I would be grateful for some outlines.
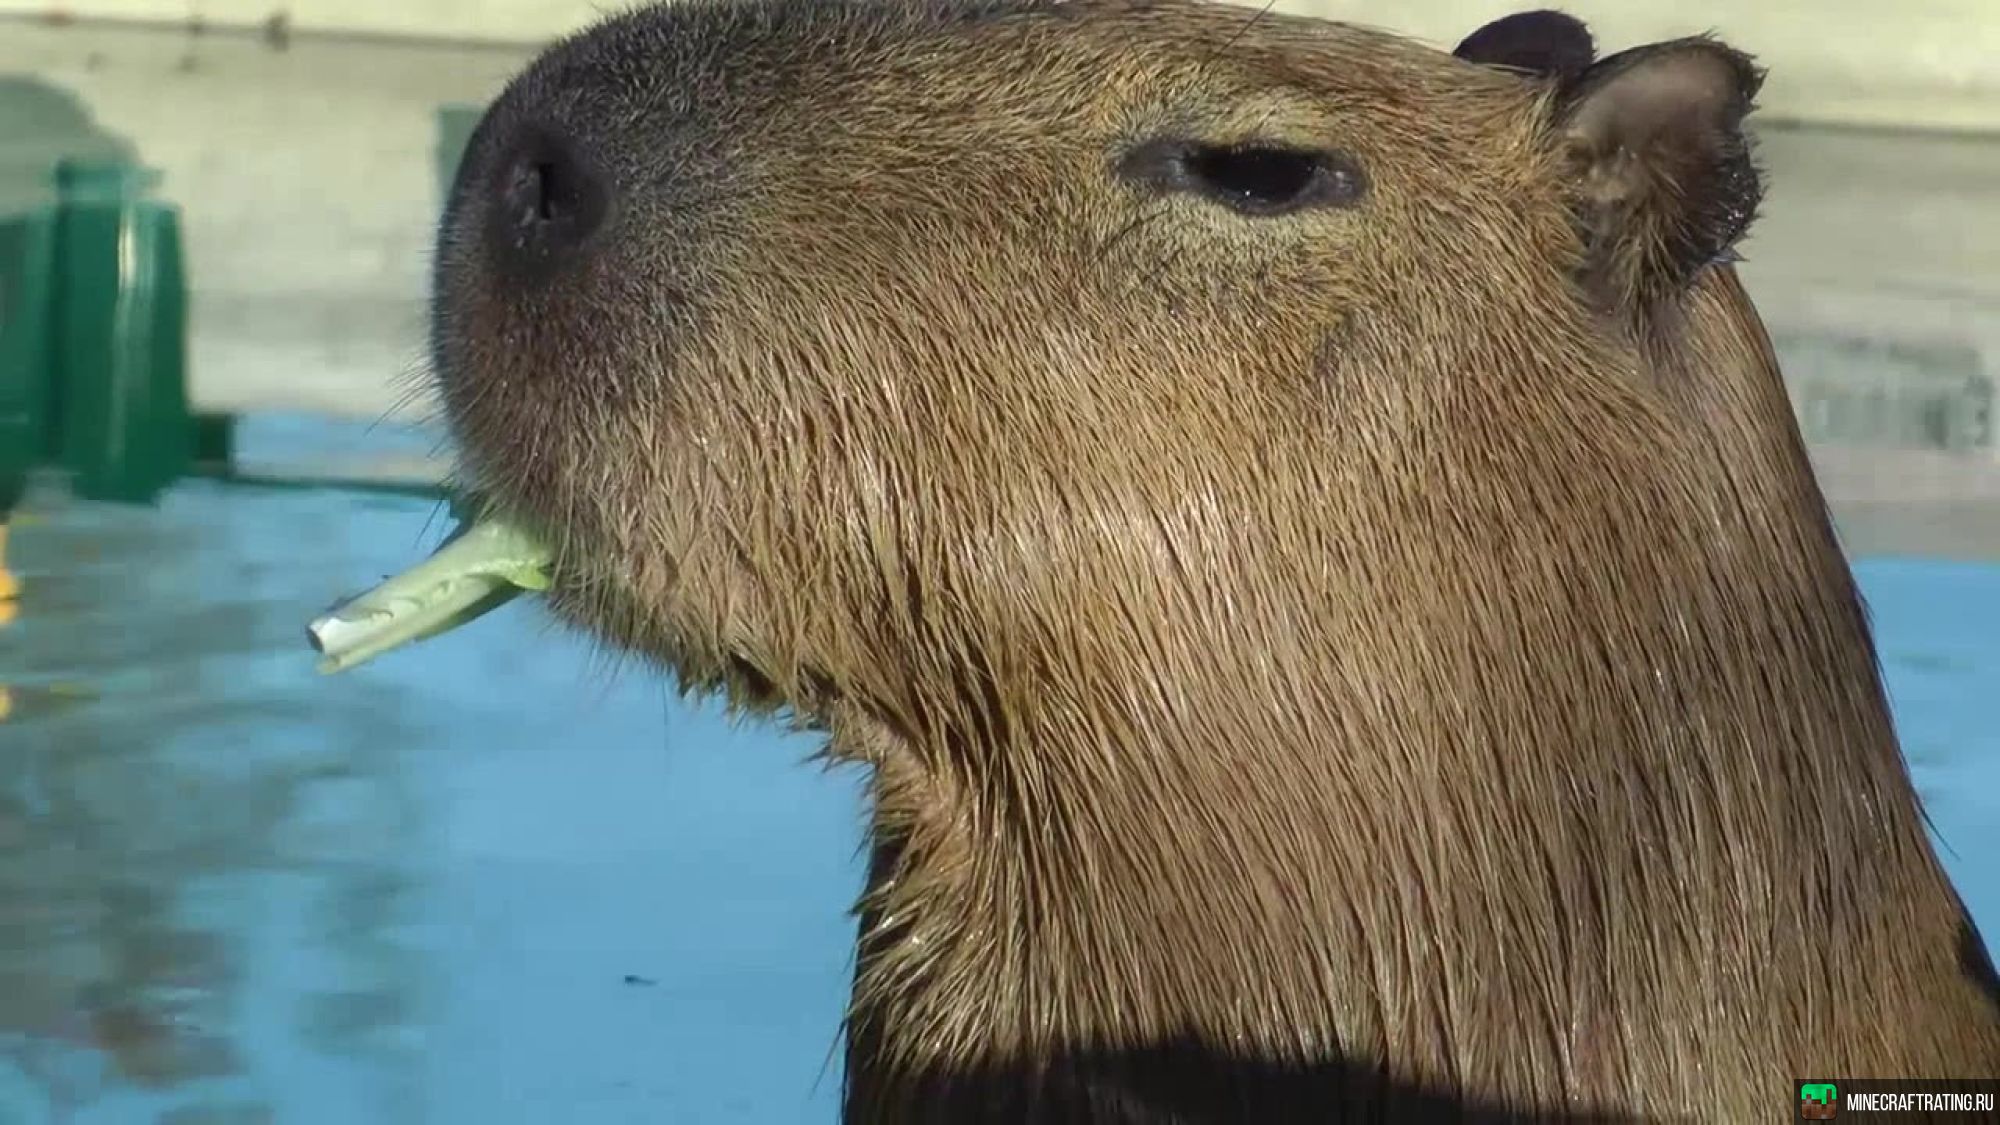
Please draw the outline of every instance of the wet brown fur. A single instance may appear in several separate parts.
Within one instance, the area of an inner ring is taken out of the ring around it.
[[[1538,1113],[1730,1122],[1772,1119],[1803,1075],[1946,1077],[2000,1073],[2000,1012],[1964,958],[1969,922],[1932,853],[1884,702],[1864,612],[1811,475],[1761,325],[1726,262],[1686,262],[1672,214],[1722,230],[1734,219],[1669,206],[1698,175],[1668,160],[1650,199],[1607,195],[1566,131],[1563,87],[1369,31],[1178,0],[1052,4],[705,4],[631,14],[553,50],[507,92],[475,139],[440,248],[438,347],[442,384],[472,479],[563,543],[558,610],[609,641],[661,659],[686,681],[830,730],[832,755],[874,767],[875,842],[849,1033],[849,1121],[1129,1122],[1524,1119]],[[1119,153],[1153,135],[1338,145],[1369,177],[1360,204],[1253,221],[1190,195],[1148,194],[1112,174]],[[606,233],[553,279],[499,262],[478,227],[481,183],[509,135],[557,129],[618,187]]]

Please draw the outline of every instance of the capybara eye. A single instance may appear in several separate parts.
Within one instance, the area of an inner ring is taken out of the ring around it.
[[[1341,207],[1356,204],[1367,190],[1367,180],[1356,161],[1342,153],[1266,144],[1217,145],[1196,142],[1155,140],[1132,149],[1120,163],[1119,172],[1124,177],[1156,191],[1195,193],[1248,216],[1269,217],[1315,207]]]

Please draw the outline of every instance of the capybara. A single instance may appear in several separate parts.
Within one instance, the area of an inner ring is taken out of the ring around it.
[[[621,14],[548,50],[503,91],[472,138],[441,229],[435,283],[435,369],[469,489],[545,534],[557,550],[554,611],[609,644],[659,660],[689,685],[826,732],[831,756],[872,770],[872,849],[846,1043],[845,1119],[861,1124],[1598,1120],[1749,1122],[1791,1112],[1798,1078],[2000,1075],[2000,996],[1984,946],[1934,854],[1886,707],[1866,615],[1809,466],[1766,335],[1731,266],[1762,192],[1745,126],[1762,74],[1742,53],[1706,37],[1599,55],[1579,22],[1535,11],[1478,30],[1453,53],[1367,29],[1191,0],[693,0]]]

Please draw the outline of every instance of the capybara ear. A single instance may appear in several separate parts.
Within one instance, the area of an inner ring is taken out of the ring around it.
[[[1614,303],[1642,301],[1680,290],[1705,266],[1728,257],[1753,221],[1762,196],[1762,183],[1744,126],[1764,76],[1747,55],[1709,38],[1690,38],[1634,49],[1601,60],[1561,89],[1557,113],[1563,144],[1576,182],[1578,215],[1588,250],[1586,268],[1599,296]]]
[[[1573,16],[1555,10],[1536,10],[1502,17],[1478,29],[1462,41],[1453,53],[1458,57],[1478,64],[1519,71],[1542,78],[1571,79],[1584,72],[1593,62],[1595,46],[1587,26]]]

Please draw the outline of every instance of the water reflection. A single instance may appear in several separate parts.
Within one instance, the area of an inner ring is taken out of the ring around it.
[[[394,930],[409,879],[409,801],[386,754],[421,733],[398,725],[391,707],[369,722],[374,743],[337,743],[317,733],[313,709],[259,692],[269,654],[296,648],[298,629],[289,598],[268,595],[300,528],[261,549],[172,501],[159,512],[73,510],[46,496],[41,505],[59,513],[14,548],[27,588],[0,665],[12,699],[0,769],[0,1050],[20,1079],[0,1086],[0,1121],[273,1120],[280,1102],[268,1088],[271,1052],[291,1040],[315,1055],[346,1060],[341,1105],[319,1107],[327,1120],[393,1121],[406,1092],[390,1088],[410,1067],[401,1029],[416,977]],[[296,1036],[269,1034],[273,1003],[295,1008]]]
[[[306,615],[426,551],[444,530],[430,503],[341,493],[271,491],[191,482],[153,511],[78,505],[47,489],[29,499],[38,523],[13,546],[24,585],[21,617],[0,636],[0,678],[13,702],[0,730],[0,1116],[3,1125],[280,1122],[329,1125],[642,1119],[792,1123],[830,1119],[840,1072],[828,1064],[844,999],[858,828],[855,780],[798,767],[810,743],[728,726],[710,709],[669,706],[664,684],[636,673],[605,678],[607,661],[524,607],[507,607],[469,633],[337,678],[316,677],[301,631]]]

